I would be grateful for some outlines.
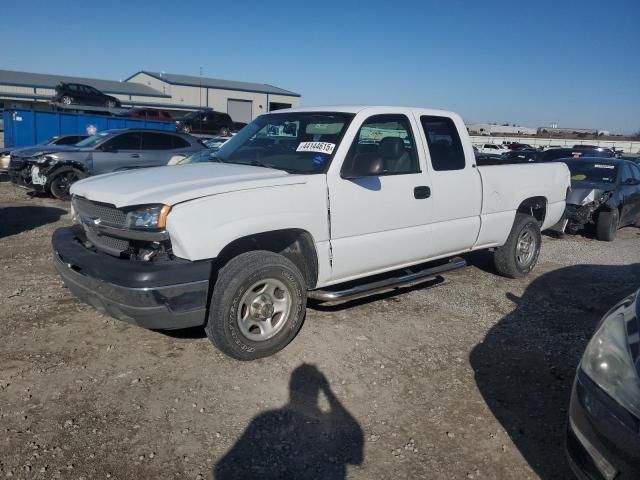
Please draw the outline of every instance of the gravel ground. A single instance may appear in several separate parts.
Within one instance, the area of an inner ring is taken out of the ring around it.
[[[560,239],[545,237],[538,269],[525,280],[508,280],[493,274],[489,253],[471,254],[469,268],[446,275],[447,284],[436,288],[412,288],[337,307],[312,306],[299,336],[282,352],[270,358],[248,363],[235,362],[216,351],[200,329],[168,333],[149,331],[115,321],[76,301],[60,282],[51,265],[49,239],[54,229],[69,222],[68,203],[33,197],[0,182],[0,472],[0,478],[108,478],[117,479],[212,478],[241,478],[245,468],[255,467],[253,478],[282,478],[284,469],[295,471],[298,478],[554,479],[571,477],[563,453],[563,433],[571,383],[580,355],[599,318],[617,301],[640,285],[640,229],[624,228],[614,243],[603,243],[580,235]]]

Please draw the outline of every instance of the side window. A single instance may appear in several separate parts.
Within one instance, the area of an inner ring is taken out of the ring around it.
[[[640,167],[639,167],[636,165],[630,165],[630,167],[632,171],[632,175],[636,180],[640,181]]]
[[[78,88],[76,84],[68,84],[67,87],[70,91],[74,92],[78,91]]]
[[[633,177],[631,169],[629,165],[627,164],[623,164],[621,170],[621,183],[627,183],[628,181],[633,179]]]
[[[172,148],[175,149],[187,148],[191,145],[184,139],[180,137],[173,135],[171,135],[172,143]]]
[[[148,133],[146,132],[142,134],[142,150],[169,150],[173,148],[172,141],[172,135],[167,135],[160,133]]]
[[[417,153],[414,138],[412,134],[409,120],[405,115],[393,114],[383,114],[369,117],[362,125],[351,147],[343,168],[359,170],[361,165],[378,163],[379,175],[389,175],[419,173],[420,171]]]
[[[460,170],[465,168],[465,157],[461,141],[456,126],[451,118],[432,116],[420,116],[422,126],[427,142],[432,165],[435,171],[443,171]]]
[[[126,133],[119,135],[113,139],[109,142],[109,146],[117,150],[140,150],[141,146],[141,133]]]

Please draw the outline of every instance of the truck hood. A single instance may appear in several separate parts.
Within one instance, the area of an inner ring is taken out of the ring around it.
[[[71,193],[94,201],[108,203],[120,207],[148,204],[161,204],[172,205],[202,197],[241,190],[297,184],[305,182],[304,176],[289,174],[285,171],[246,165],[215,163],[192,164],[141,169],[130,171],[111,173],[88,178],[77,182],[71,187]]]

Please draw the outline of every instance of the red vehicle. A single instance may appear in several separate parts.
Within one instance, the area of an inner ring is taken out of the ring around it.
[[[128,110],[122,113],[122,116],[144,120],[149,120],[171,122],[173,121],[172,115],[168,111],[159,110],[151,108],[144,108],[136,107]]]

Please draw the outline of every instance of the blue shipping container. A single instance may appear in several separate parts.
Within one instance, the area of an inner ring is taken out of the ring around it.
[[[175,131],[175,123],[139,120],[130,118],[72,113],[45,112],[30,110],[14,109],[16,110],[5,110],[3,115],[4,125],[4,148],[17,148],[30,146],[57,135],[74,134],[81,134],[85,135],[111,129],[130,128],[155,129]]]

